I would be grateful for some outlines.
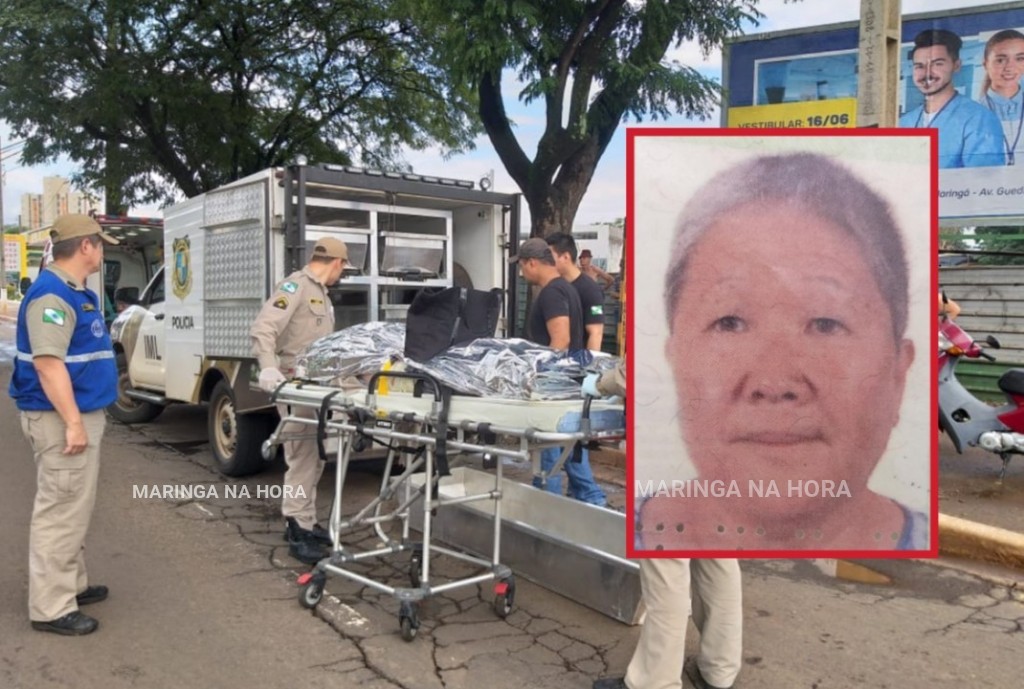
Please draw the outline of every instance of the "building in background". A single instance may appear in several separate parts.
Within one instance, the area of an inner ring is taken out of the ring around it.
[[[42,226],[42,194],[23,194],[21,197],[21,212],[19,218],[19,224],[22,228],[33,229]]]
[[[572,235],[576,242],[578,251],[589,249],[593,256],[593,264],[609,273],[616,274],[620,273],[620,262],[623,256],[624,232],[622,221],[614,223],[598,223],[577,227],[572,230]]]
[[[43,190],[41,194],[23,194],[21,200],[21,211],[20,224],[23,229],[32,230],[51,225],[59,215],[70,213],[88,214],[93,211],[100,213],[102,210],[97,200],[85,193],[71,189],[69,180],[59,176],[43,177]]]

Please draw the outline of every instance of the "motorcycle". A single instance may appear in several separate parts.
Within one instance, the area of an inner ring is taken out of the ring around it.
[[[1007,403],[1001,406],[993,406],[977,398],[960,383],[956,376],[956,366],[962,358],[997,360],[984,349],[1000,349],[1000,342],[990,334],[983,343],[977,342],[954,321],[944,318],[939,327],[938,378],[938,413],[940,429],[947,433],[959,454],[963,453],[964,446],[974,446],[999,455],[1003,464],[998,480],[1003,481],[1009,461],[1014,454],[1024,454],[1024,369],[1010,369],[999,378],[998,385],[1007,398]]]

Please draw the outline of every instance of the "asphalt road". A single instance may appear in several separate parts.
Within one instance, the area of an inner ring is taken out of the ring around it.
[[[108,424],[98,500],[87,555],[93,582],[111,586],[111,599],[87,609],[102,622],[98,633],[70,639],[31,631],[26,613],[28,524],[34,487],[34,468],[9,397],[0,393],[0,455],[5,469],[0,495],[0,687],[22,689],[87,689],[211,687],[230,689],[296,686],[385,689],[586,689],[596,677],[623,672],[639,632],[520,579],[516,610],[504,621],[494,618],[487,590],[467,589],[434,598],[422,609],[423,629],[411,644],[399,639],[394,599],[333,578],[315,614],[299,607],[294,577],[305,569],[286,555],[276,500],[257,495],[280,484],[280,465],[242,481],[224,481],[209,468],[203,408],[175,407],[151,424],[135,427]],[[962,688],[1016,689],[1024,676],[1024,579],[1005,571],[967,572],[948,562],[893,561],[875,564],[895,580],[890,586],[863,586],[826,577],[805,561],[743,561],[745,612],[744,667],[737,689]],[[998,489],[982,458],[950,458],[943,482],[944,510],[956,505],[970,518],[987,513],[1008,521],[1020,513],[1021,466]],[[184,500],[137,497],[138,486],[201,485],[221,487],[218,498]],[[10,324],[0,321],[0,383],[5,391],[10,375]],[[368,470],[352,474],[345,490],[358,501],[373,489],[377,476]],[[374,576],[404,578],[406,562],[375,567]],[[321,485],[321,514],[325,513],[333,472],[329,469]],[[225,485],[249,488],[249,498],[223,498]],[[457,571],[456,565],[439,561],[439,571]],[[695,633],[686,642],[691,655],[696,649]]]

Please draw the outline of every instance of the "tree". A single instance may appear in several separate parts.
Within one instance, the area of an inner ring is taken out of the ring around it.
[[[523,193],[531,211],[531,235],[545,235],[555,231],[570,231],[575,214],[601,157],[623,118],[665,118],[674,113],[704,120],[718,100],[719,84],[687,66],[664,59],[669,48],[695,39],[706,54],[739,30],[744,22],[758,19],[757,0],[502,0],[409,0],[427,35],[442,37],[436,48],[454,77],[477,93],[480,119],[504,166]],[[506,112],[503,73],[511,69],[524,87],[519,95],[526,103],[543,98],[546,125],[532,161],[516,137]]]
[[[24,164],[44,162],[63,154],[82,165],[74,180],[79,187],[107,191],[108,213],[130,203],[165,201],[180,193],[191,196],[267,167],[285,164],[301,153],[314,162],[358,163],[379,167],[400,167],[403,146],[418,149],[434,143],[451,152],[466,148],[475,132],[471,92],[450,85],[445,74],[432,65],[427,45],[411,21],[399,19],[391,0],[0,0],[0,110],[18,137],[25,139]]]
[[[974,262],[980,265],[1019,265],[1024,264],[1024,227],[1012,226],[1008,227],[975,227],[970,235],[962,236],[958,243],[958,248],[965,249],[967,254],[975,254]]]

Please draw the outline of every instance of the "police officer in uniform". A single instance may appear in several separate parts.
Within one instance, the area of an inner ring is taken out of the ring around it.
[[[19,313],[16,338],[17,353],[9,391],[20,411],[22,430],[32,446],[37,470],[37,484],[30,530],[29,589],[29,614],[33,629],[68,635],[86,635],[98,629],[97,620],[80,612],[78,607],[104,600],[108,595],[107,586],[89,584],[84,558],[84,543],[93,510],[98,477],[100,445],[105,425],[104,409],[117,397],[117,372],[112,345],[97,295],[85,287],[87,277],[103,268],[104,243],[117,244],[90,216],[74,214],[61,216],[54,223],[52,261],[27,291]]]
[[[250,331],[254,353],[260,367],[259,384],[264,391],[271,392],[295,373],[295,358],[312,342],[334,331],[334,312],[327,288],[337,283],[347,263],[347,247],[342,241],[329,237],[318,240],[307,265],[281,282],[261,310]],[[286,519],[285,539],[289,542],[289,553],[301,562],[313,565],[325,556],[323,545],[330,543],[329,534],[316,521],[316,487],[324,469],[314,437],[284,442],[286,465],[281,513]],[[282,429],[285,434],[311,434],[310,426],[290,422]],[[295,409],[293,415],[316,416],[312,409]],[[289,414],[287,405],[277,405],[282,418]]]

